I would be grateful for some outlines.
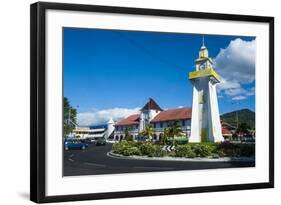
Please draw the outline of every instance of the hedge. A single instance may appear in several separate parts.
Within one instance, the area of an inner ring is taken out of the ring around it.
[[[243,144],[221,143],[190,143],[182,145],[176,145],[175,150],[170,152],[162,149],[163,145],[154,144],[150,142],[149,143],[131,142],[123,141],[112,145],[112,151],[115,153],[120,154],[125,156],[138,155],[153,157],[161,157],[165,156],[178,157],[190,158],[199,157],[209,157],[213,158],[224,157],[255,157],[255,144]]]

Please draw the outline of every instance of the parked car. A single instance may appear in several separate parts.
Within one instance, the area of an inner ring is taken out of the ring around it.
[[[88,144],[78,139],[66,139],[64,143],[64,148],[65,150],[74,149],[80,149],[85,150],[88,146]]]
[[[87,138],[83,140],[80,140],[84,143],[88,144],[88,145],[92,143],[91,139]]]
[[[96,142],[98,138],[96,137],[89,137],[87,138],[90,142],[91,143],[96,143]]]
[[[103,137],[99,138],[96,140],[96,146],[97,146],[104,145],[102,146],[106,145],[106,139]]]
[[[255,141],[255,139],[251,136],[245,136],[247,137],[243,137],[241,140],[241,142],[250,143],[254,143]]]

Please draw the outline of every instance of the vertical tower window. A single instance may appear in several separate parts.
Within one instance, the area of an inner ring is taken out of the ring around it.
[[[205,102],[204,97],[205,99],[204,94],[203,90],[202,90],[200,91],[199,92],[199,103],[202,104]]]

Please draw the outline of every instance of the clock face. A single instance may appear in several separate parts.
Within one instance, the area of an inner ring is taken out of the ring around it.
[[[199,66],[199,70],[205,69],[206,67],[206,63],[204,62],[202,63],[200,63]]]

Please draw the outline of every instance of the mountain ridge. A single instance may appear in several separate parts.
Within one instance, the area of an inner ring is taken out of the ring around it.
[[[221,120],[235,127],[237,126],[237,117],[238,119],[238,123],[245,123],[252,129],[256,128],[255,127],[255,112],[247,108],[243,108],[245,109],[241,109],[237,110],[222,114],[221,116]]]

